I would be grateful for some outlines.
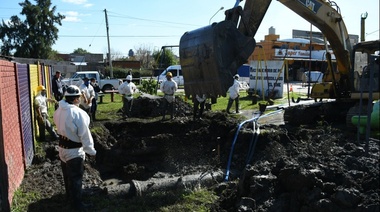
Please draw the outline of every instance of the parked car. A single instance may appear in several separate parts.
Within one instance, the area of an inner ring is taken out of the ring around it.
[[[163,83],[162,82],[167,80],[166,78],[166,74],[169,72],[171,72],[173,76],[172,80],[173,79],[176,82],[178,86],[183,86],[184,84],[184,79],[182,73],[181,66],[179,65],[172,65],[167,68],[159,75],[158,80],[159,83]]]
[[[113,89],[117,90],[119,86],[122,82],[122,80],[116,79],[111,79],[105,78],[97,71],[83,71],[79,72],[76,72],[72,77],[64,79],[62,81],[66,86],[71,85],[75,85],[79,86],[83,83],[83,79],[86,77],[90,79],[95,78],[99,84],[100,88],[103,92],[107,90],[113,90]]]

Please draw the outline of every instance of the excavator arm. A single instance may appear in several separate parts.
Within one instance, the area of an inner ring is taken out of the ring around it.
[[[318,28],[324,35],[329,42],[332,49],[335,55],[337,63],[337,68],[341,75],[348,75],[350,70],[350,55],[351,49],[348,32],[341,16],[339,8],[334,1],[316,0],[277,0],[309,22]]]
[[[256,45],[254,37],[269,7],[272,0],[247,0],[243,10],[236,1],[235,7],[225,12],[226,18],[224,21],[207,26],[193,31],[187,32],[181,37],[180,44],[180,61],[184,77],[186,95],[205,94],[216,97],[220,95],[225,96],[228,89],[232,84],[233,80],[232,76],[237,72],[238,67],[247,62],[248,57],[252,54]],[[349,88],[348,75],[350,68],[349,53],[351,48],[347,31],[338,7],[334,2],[323,0],[277,0],[320,29],[330,43],[336,57],[339,74],[337,78],[333,77],[337,74],[331,71],[327,74],[326,81],[342,80],[345,87]]]

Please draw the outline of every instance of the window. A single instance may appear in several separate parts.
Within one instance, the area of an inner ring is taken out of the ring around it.
[[[288,44],[282,44],[281,47],[281,49],[288,49]]]
[[[91,79],[92,78],[97,79],[96,76],[96,74],[89,74],[89,77],[87,78]]]

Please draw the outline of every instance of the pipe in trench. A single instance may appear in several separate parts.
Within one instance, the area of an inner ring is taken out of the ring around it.
[[[167,178],[155,178],[144,181],[132,180],[132,182],[130,183],[108,186],[104,187],[107,195],[112,196],[124,196],[128,197],[139,196],[143,196],[148,193],[156,191],[171,190],[184,189],[193,188],[197,186],[210,186],[218,183],[222,180],[223,176],[223,172],[220,170],[213,172],[209,172],[201,174],[186,175],[186,176]]]

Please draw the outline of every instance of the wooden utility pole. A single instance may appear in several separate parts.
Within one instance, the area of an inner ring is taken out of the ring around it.
[[[113,71],[112,62],[110,48],[109,32],[108,18],[106,9],[104,9],[106,22],[107,39],[108,43],[108,52],[107,56],[110,68],[110,77],[113,78]]]

